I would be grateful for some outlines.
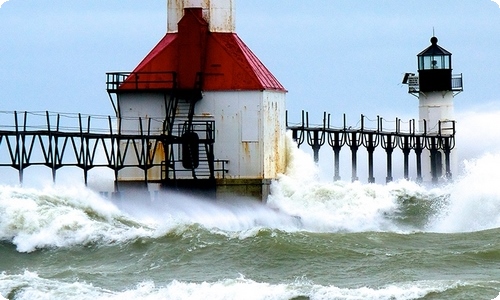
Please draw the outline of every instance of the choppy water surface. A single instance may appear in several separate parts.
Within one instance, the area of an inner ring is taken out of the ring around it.
[[[280,178],[273,186],[273,194],[267,204],[237,198],[222,202],[216,202],[179,195],[163,195],[158,200],[135,199],[114,203],[82,187],[51,187],[36,189],[0,186],[0,295],[8,299],[500,299],[500,193],[498,176],[489,171],[492,164],[500,165],[500,156],[489,155],[469,163],[465,177],[447,186],[430,189],[405,181],[384,185],[353,183],[327,183],[318,181],[313,167],[295,165],[306,160],[302,157],[292,159],[288,173]]]

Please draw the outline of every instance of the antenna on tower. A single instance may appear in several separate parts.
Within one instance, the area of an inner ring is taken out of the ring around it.
[[[435,37],[435,30],[433,25],[433,37]]]

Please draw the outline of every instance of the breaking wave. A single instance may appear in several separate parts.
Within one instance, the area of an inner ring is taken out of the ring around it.
[[[404,180],[383,185],[354,182],[323,182],[319,180],[319,172],[311,157],[289,144],[289,165],[287,174],[281,175],[272,186],[272,194],[266,204],[246,199],[235,198],[231,201],[219,202],[193,198],[183,195],[168,195],[155,200],[137,198],[132,201],[114,202],[82,186],[49,186],[43,189],[33,189],[0,185],[0,240],[12,242],[20,252],[30,252],[40,248],[67,247],[78,245],[104,245],[125,243],[140,238],[157,238],[173,232],[181,234],[195,224],[213,233],[226,235],[232,238],[244,238],[254,236],[264,229],[292,232],[300,231],[315,232],[364,232],[369,231],[402,233],[419,232],[464,232],[485,230],[500,227],[500,191],[497,187],[500,177],[492,166],[500,165],[500,154],[488,154],[478,159],[467,161],[465,174],[453,183],[437,188],[430,189]]]

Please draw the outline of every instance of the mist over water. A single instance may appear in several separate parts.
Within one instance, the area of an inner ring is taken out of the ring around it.
[[[500,227],[500,190],[498,186],[500,179],[497,166],[500,166],[500,154],[486,154],[480,158],[464,162],[465,168],[465,173],[453,184],[445,188],[450,194],[448,205],[442,209],[430,229],[442,232],[462,232],[483,230]]]

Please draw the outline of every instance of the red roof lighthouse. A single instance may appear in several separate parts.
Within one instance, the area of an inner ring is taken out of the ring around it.
[[[168,0],[168,32],[131,73],[108,73],[108,92],[116,94],[115,108],[120,121],[120,130],[138,130],[137,121],[129,121],[136,117],[145,120],[149,118],[164,119],[163,124],[153,129],[168,137],[163,144],[166,171],[157,170],[151,172],[156,181],[164,185],[187,186],[215,186],[218,193],[231,192],[262,196],[267,194],[269,184],[285,166],[285,88],[244,43],[234,31],[233,5],[232,0],[210,0],[206,1],[186,0]],[[124,170],[121,183],[137,181],[137,170]],[[202,157],[206,158],[209,171],[207,176],[202,176],[198,171],[204,163]],[[203,141],[207,147],[194,146],[194,141]],[[205,177],[209,183],[198,184]],[[201,148],[208,149],[206,154],[200,153]],[[189,170],[182,175],[178,169]],[[215,134],[207,138],[211,129]],[[187,135],[193,139],[186,143]],[[182,161],[182,168],[176,165]],[[214,171],[219,168],[224,172]]]

